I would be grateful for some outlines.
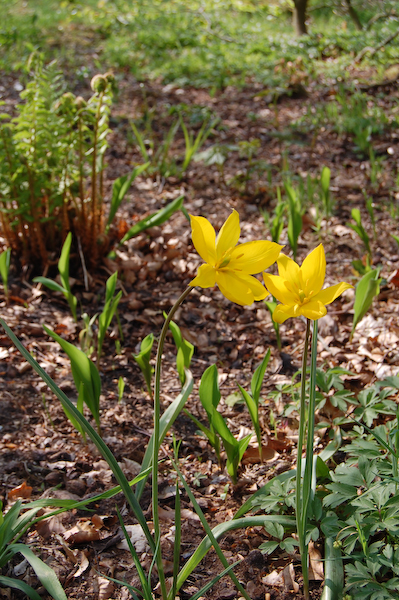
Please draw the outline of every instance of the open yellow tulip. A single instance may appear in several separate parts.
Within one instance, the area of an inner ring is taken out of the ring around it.
[[[276,307],[273,313],[273,320],[279,324],[291,317],[303,316],[311,320],[317,320],[326,314],[326,306],[332,302],[347,289],[354,287],[349,284],[343,282],[322,290],[324,282],[326,267],[325,253],[321,243],[304,260],[301,267],[287,256],[280,254],[277,260],[279,276],[263,274],[266,288],[281,304]]]
[[[208,288],[217,285],[224,296],[231,301],[243,306],[252,304],[256,300],[261,300],[266,297],[267,292],[262,283],[251,275],[263,271],[276,261],[282,247],[274,242],[264,241],[254,241],[237,245],[240,234],[239,214],[234,209],[221,228],[217,237],[214,228],[206,218],[190,215],[194,248],[206,263],[200,266],[196,276],[188,285]]]

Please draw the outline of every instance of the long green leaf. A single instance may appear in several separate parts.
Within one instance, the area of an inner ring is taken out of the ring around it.
[[[151,384],[151,380],[153,371],[153,367],[150,363],[152,349],[154,341],[154,335],[150,332],[142,341],[140,347],[140,352],[137,354],[133,354],[132,356],[139,366],[144,376],[147,388],[149,394],[152,395]]]
[[[106,332],[111,323],[113,317],[117,309],[120,300],[122,296],[122,291],[118,292],[115,298],[113,297],[115,292],[118,272],[114,272],[108,279],[106,283],[106,295],[104,308],[99,318],[98,344],[97,345],[97,358],[99,362],[102,352],[102,348]]]
[[[125,235],[119,243],[122,244],[136,235],[141,232],[149,228],[160,225],[170,218],[171,215],[182,207],[184,196],[182,195],[177,198],[168,204],[168,205],[157,212],[145,218],[134,225]]]
[[[212,424],[212,417],[214,409],[216,409],[220,401],[221,397],[218,381],[218,373],[216,365],[212,365],[206,369],[202,375],[199,387],[199,395],[201,403],[207,414],[210,424]]]
[[[202,525],[209,539],[225,569],[229,568],[228,562],[223,553],[212,530],[211,529],[198,503],[179,469],[179,468],[176,462],[172,461],[174,467],[181,481],[198,517],[199,517]],[[228,571],[228,573],[236,587],[247,600],[251,600],[233,572]],[[180,588],[178,584],[180,576],[178,577],[174,587],[178,593]],[[168,597],[168,600],[174,600],[174,595],[173,598]]]
[[[23,544],[15,544],[11,546],[12,553],[21,553],[30,564],[34,570],[38,578],[42,584],[55,600],[67,600],[67,597],[53,569],[52,569],[38,557],[33,552],[30,548]]]
[[[182,384],[184,384],[185,376],[185,370],[190,368],[191,361],[194,351],[194,346],[184,338],[179,327],[175,322],[171,321],[169,324],[169,327],[172,333],[177,350],[176,364],[180,380]],[[165,319],[167,315],[164,312]]]
[[[5,588],[9,588],[16,589],[23,592],[25,594],[32,600],[42,600],[41,596],[30,586],[26,583],[24,581],[4,576],[0,576],[0,586]]]
[[[184,385],[182,388],[181,392],[163,413],[160,419],[159,440],[159,444],[161,444],[167,433],[184,406],[192,390],[194,381],[192,374],[189,370],[186,370],[186,377]],[[143,459],[141,469],[142,471],[147,469],[152,465],[153,443],[154,443],[153,436],[151,436]],[[136,486],[136,496],[138,500],[141,497],[147,477]]]
[[[72,239],[72,234],[70,231],[67,236],[63,245],[59,261],[58,262],[58,267],[62,284],[64,288],[70,292],[69,275],[69,267],[70,251]]]
[[[379,293],[381,280],[379,277],[380,268],[369,271],[363,276],[356,286],[354,308],[354,315],[351,336],[352,337],[356,327],[359,322],[367,312],[371,305],[373,300]]]
[[[8,336],[26,360],[41,377],[60,401],[63,407],[66,406],[74,415],[84,429],[112,470],[130,506],[144,533],[152,551],[155,551],[155,544],[150,532],[144,515],[135,495],[131,489],[129,483],[114,456],[108,447],[86,419],[80,413],[74,405],[36,361],[26,349],[8,326],[3,319],[0,318],[0,323]]]
[[[45,286],[54,291],[57,291],[63,293],[66,298],[68,294],[68,290],[67,290],[62,286],[55,281],[48,278],[42,276],[38,276],[33,279],[34,284],[35,283],[40,283]]]
[[[0,275],[3,282],[5,296],[8,297],[8,278],[10,266],[11,253],[11,249],[9,248],[0,254]]]
[[[257,367],[251,380],[251,390],[254,400],[258,403],[265,373],[267,367],[269,363],[271,352],[269,348],[260,365]]]
[[[235,529],[260,526],[263,527],[265,522],[276,522],[288,527],[295,529],[295,520],[293,517],[274,515],[262,515],[260,516],[250,516],[231,520],[220,524],[212,529],[212,533],[215,539],[218,540],[229,531]],[[212,546],[212,542],[209,536],[205,536],[191,557],[187,561],[179,573],[177,584],[178,591],[189,576],[205,556]]]
[[[99,406],[101,390],[101,379],[97,368],[93,362],[88,358],[84,352],[62,338],[54,332],[45,326],[43,327],[47,334],[59,343],[68,356],[71,362],[72,373],[76,387],[80,394],[81,384],[83,384],[83,398],[94,418],[98,427],[100,427]]]
[[[324,573],[325,578],[321,600],[337,600],[342,598],[344,583],[344,571],[341,550],[334,546],[335,539],[331,537],[327,537],[325,541]]]

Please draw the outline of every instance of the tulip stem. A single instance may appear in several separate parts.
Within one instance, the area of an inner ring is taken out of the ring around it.
[[[165,320],[159,338],[156,358],[154,391],[154,417],[153,440],[152,471],[152,508],[154,535],[156,550],[156,561],[161,591],[161,595],[164,600],[167,598],[167,592],[161,552],[160,535],[161,537],[158,507],[158,457],[160,446],[159,440],[160,428],[160,389],[161,367],[163,350],[166,337],[170,323],[175,313],[184,300],[194,288],[189,286],[178,299],[173,306]]]
[[[315,385],[317,350],[317,320],[313,322],[310,381],[309,392],[309,403],[306,407],[306,387],[307,363],[311,325],[311,321],[307,318],[307,323],[302,365],[299,427],[296,478],[296,519],[302,568],[304,593],[305,599],[309,599],[308,549],[306,542],[309,502],[313,494],[313,449],[314,427],[315,397]],[[304,473],[302,478],[302,454],[306,437],[306,453]]]

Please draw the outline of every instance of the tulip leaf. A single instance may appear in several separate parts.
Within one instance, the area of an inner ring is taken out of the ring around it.
[[[184,196],[181,195],[166,206],[155,213],[143,219],[134,225],[125,235],[119,243],[122,244],[141,232],[149,228],[160,225],[170,218],[171,215],[182,207]]]
[[[294,260],[296,260],[298,240],[303,225],[301,212],[302,212],[299,195],[289,182],[284,182],[284,185],[288,200],[288,212],[289,216],[287,232],[289,243],[293,252]]]
[[[83,400],[88,407],[94,418],[99,429],[100,429],[100,424],[99,409],[101,389],[101,379],[97,368],[93,362],[88,358],[84,352],[62,338],[54,332],[45,326],[43,326],[46,333],[59,343],[68,356],[71,362],[71,368],[74,381],[79,394],[79,398]]]
[[[100,315],[99,320],[98,342],[97,347],[97,358],[99,361],[102,353],[102,348],[106,332],[117,309],[117,307],[122,296],[122,290],[114,297],[116,287],[117,275],[117,271],[114,274],[110,276],[106,283],[106,296],[104,309]]]
[[[12,578],[5,576],[0,576],[0,586],[2,587],[15,589],[21,591],[28,597],[32,600],[42,600],[42,597],[28,584],[21,580]]]
[[[9,248],[0,254],[0,274],[3,284],[5,296],[8,297],[8,278],[10,266],[11,253],[11,249]]]
[[[324,206],[325,214],[327,217],[331,215],[331,210],[330,187],[330,183],[331,171],[328,167],[324,166],[322,170],[320,178],[321,192],[322,201]]]
[[[218,373],[216,365],[212,365],[206,369],[202,376],[199,388],[199,395],[202,404],[207,413],[208,418],[211,423],[211,421],[213,410],[217,408],[221,398],[218,381]]]
[[[65,239],[58,264],[58,268],[61,281],[61,285],[54,281],[45,277],[36,277],[32,280],[36,283],[40,283],[53,290],[63,293],[68,303],[75,322],[77,322],[77,314],[76,310],[77,304],[77,298],[72,293],[69,280],[69,269],[70,251],[72,239],[72,235],[70,231]]]
[[[216,410],[221,398],[218,381],[218,373],[216,365],[212,365],[206,369],[201,379],[199,390],[199,394],[201,402],[207,414],[210,426],[210,435],[205,432],[211,444],[213,439],[217,440],[217,444],[213,445],[219,460],[219,441],[213,437],[217,433],[222,440],[227,455],[226,468],[234,483],[237,481],[237,469],[244,452],[248,445],[251,435],[239,441],[233,436],[221,414]]]
[[[369,271],[363,276],[356,286],[354,308],[354,315],[352,329],[350,338],[352,338],[356,327],[359,322],[364,316],[370,307],[374,298],[379,294],[381,279],[379,278],[380,268]]]
[[[65,593],[53,569],[50,567],[34,554],[32,550],[27,546],[23,544],[12,544],[9,549],[14,554],[21,553],[24,557],[31,565],[42,584],[54,599],[55,600],[67,600]]]
[[[180,380],[183,386],[185,379],[185,370],[190,368],[191,361],[194,351],[194,346],[188,341],[184,338],[179,327],[175,322],[171,321],[169,324],[169,327],[172,333],[177,350],[176,365]],[[166,313],[164,313],[164,317],[166,318]]]
[[[140,347],[140,352],[137,354],[133,354],[133,357],[139,366],[143,374],[145,380],[148,393],[152,396],[151,383],[153,368],[151,364],[150,365],[151,353],[154,341],[154,335],[151,333],[146,336],[142,341]]]
[[[269,362],[271,353],[269,348],[262,362],[258,366],[255,371],[251,381],[251,389],[252,395],[256,402],[258,402],[263,381],[265,372]]]
[[[351,215],[356,224],[348,223],[349,227],[356,232],[362,241],[371,260],[371,253],[370,240],[368,235],[361,221],[361,214],[359,208],[352,208]]]

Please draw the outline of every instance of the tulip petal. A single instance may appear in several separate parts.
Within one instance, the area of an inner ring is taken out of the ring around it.
[[[307,296],[311,290],[316,295],[322,288],[324,283],[326,268],[326,262],[324,249],[322,243],[310,253],[307,256],[304,260],[300,269],[301,270],[304,289]]]
[[[252,304],[256,300],[263,300],[267,295],[267,291],[260,281],[250,275],[244,274],[239,274],[235,271],[229,270],[225,270],[217,272],[217,284],[225,297],[231,301],[243,306]]]
[[[191,281],[189,285],[193,287],[198,286],[204,288],[214,287],[216,283],[216,273],[215,269],[211,266],[207,264],[204,264],[199,267],[196,277]]]
[[[241,244],[235,247],[231,254],[231,259],[228,268],[240,271],[244,273],[251,274],[259,273],[271,266],[278,258],[282,246],[270,241],[254,241]]]
[[[195,249],[203,260],[211,265],[216,265],[216,253],[215,246],[216,234],[214,229],[207,219],[190,215],[190,218],[192,230],[192,239]]]
[[[289,317],[299,316],[296,310],[296,306],[289,306],[281,304],[276,307],[272,315],[273,321],[280,324],[285,322]]]
[[[240,236],[240,232],[239,215],[237,211],[233,210],[232,214],[228,217],[220,230],[218,235],[216,239],[216,256],[218,261],[221,259],[225,252],[229,251],[237,245]]]
[[[280,254],[277,260],[279,275],[284,279],[295,282],[299,285],[299,278],[300,268],[298,264],[293,260],[284,254]]]
[[[335,285],[329,287],[319,292],[313,299],[319,301],[326,305],[331,303],[347,289],[354,287],[346,282],[342,282]]]
[[[322,302],[315,299],[305,304],[300,307],[300,314],[311,320],[317,320],[322,317],[326,315],[327,310]]]
[[[285,281],[282,277],[265,273],[263,273],[263,276],[266,287],[270,294],[272,294],[277,300],[283,304],[288,305],[293,305],[298,301],[295,295],[286,288]]]

